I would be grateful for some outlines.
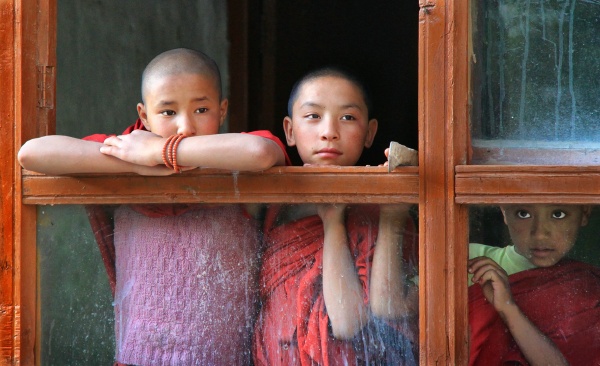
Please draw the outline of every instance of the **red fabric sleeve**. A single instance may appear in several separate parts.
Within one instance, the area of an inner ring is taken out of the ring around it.
[[[259,130],[255,131],[249,132],[246,133],[266,138],[275,142],[281,149],[284,155],[285,159],[285,165],[287,166],[291,166],[292,164],[290,159],[286,151],[286,148],[279,138],[272,134],[270,131],[266,130]]]
[[[138,118],[136,122],[128,127],[123,131],[122,135],[125,135],[130,133],[135,130],[147,130],[140,119]],[[115,134],[93,134],[83,138],[83,140],[90,141],[94,141],[98,142],[103,143],[105,139],[111,136],[115,136]]]

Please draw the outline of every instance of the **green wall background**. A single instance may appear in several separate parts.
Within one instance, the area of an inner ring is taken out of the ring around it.
[[[93,1],[62,1],[58,2],[57,61],[57,134],[81,137],[94,133],[120,133],[137,119],[136,104],[141,100],[140,91],[141,74],[146,64],[160,52],[177,47],[187,47],[201,50],[212,56],[221,68],[224,95],[228,95],[228,51],[226,2],[217,0],[180,1],[97,0]],[[39,206],[38,211],[38,257],[41,316],[41,365],[110,365],[114,360],[114,337],[112,300],[105,270],[86,215],[82,206]]]

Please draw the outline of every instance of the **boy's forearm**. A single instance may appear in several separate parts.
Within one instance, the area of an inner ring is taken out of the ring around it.
[[[403,247],[403,239],[406,222],[409,218],[408,212],[392,216],[381,213],[378,235],[374,254],[370,280],[370,305],[373,315],[384,318],[395,318],[406,316],[415,315],[418,308],[418,291],[416,287],[407,288],[407,280],[402,257]]]
[[[346,227],[342,224],[326,225],[325,230],[325,240],[323,254],[323,288],[325,304],[335,338],[350,339],[363,327],[367,319],[367,309],[364,303],[363,287],[358,277],[353,260],[347,245]]]
[[[522,312],[515,303],[507,307],[500,314],[524,356],[531,365],[569,365],[561,352],[550,339],[539,330]]]
[[[132,164],[122,161],[113,157],[102,154],[99,149],[103,144],[96,142],[83,140],[67,136],[51,135],[30,140],[23,145],[18,154],[18,159],[20,163],[25,169],[41,173],[52,175],[62,175],[80,173],[111,173],[134,172]]]
[[[182,140],[177,151],[178,164],[182,166],[205,167],[224,169],[236,171],[258,171],[267,169],[273,166],[285,164],[284,152],[274,141],[256,135],[232,133],[233,134],[225,134],[198,136],[189,137]]]

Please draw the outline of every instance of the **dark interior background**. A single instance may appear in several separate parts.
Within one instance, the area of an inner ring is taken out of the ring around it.
[[[383,152],[392,139],[412,148],[418,148],[417,94],[418,80],[418,1],[394,1],[376,2],[361,0],[343,1],[276,1],[268,16],[258,14],[259,28],[251,26],[251,32],[261,32],[261,37],[250,37],[263,40],[262,44],[250,44],[250,65],[263,67],[262,76],[250,75],[250,85],[261,81],[271,82],[274,124],[272,130],[285,142],[281,122],[287,114],[287,102],[292,85],[306,72],[325,66],[339,66],[356,74],[367,85],[374,105],[371,116],[379,120],[379,129],[373,147],[365,151],[359,165],[374,165],[382,163],[385,159]],[[259,120],[264,114],[255,109],[269,104],[260,98],[270,98],[259,92],[249,94],[249,129],[265,128],[265,120]],[[265,56],[266,52],[272,52],[272,68],[264,69]],[[288,150],[295,165],[302,163],[293,148]],[[252,62],[252,57],[262,57],[257,61]]]

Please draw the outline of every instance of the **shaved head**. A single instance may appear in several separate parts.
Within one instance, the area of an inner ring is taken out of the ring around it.
[[[346,80],[356,86],[360,91],[362,95],[368,111],[370,114],[372,107],[371,102],[367,88],[356,76],[340,68],[332,67],[325,67],[323,68],[317,69],[305,75],[293,86],[288,102],[288,115],[292,117],[293,106],[298,97],[300,91],[305,84],[319,78],[330,77]]]
[[[183,74],[194,74],[209,78],[213,80],[216,88],[218,90],[219,98],[222,99],[221,81],[219,68],[213,59],[199,51],[183,48],[179,48],[164,52],[155,57],[146,67],[142,75],[142,87],[141,89],[143,102],[145,103],[146,96],[152,85],[153,80],[167,76]]]

